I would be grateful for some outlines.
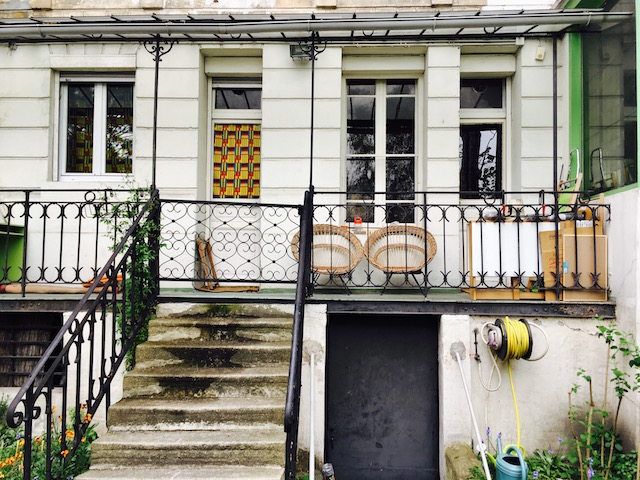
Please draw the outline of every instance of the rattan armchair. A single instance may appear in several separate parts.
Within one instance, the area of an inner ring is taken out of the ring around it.
[[[351,274],[363,257],[363,247],[360,241],[350,230],[329,224],[315,224],[313,228],[312,251],[312,271],[317,280],[318,275],[329,275],[330,279],[337,278],[341,281],[344,287],[348,289],[343,276]],[[299,262],[300,232],[296,232],[292,240],[291,245],[294,258]]]
[[[376,230],[370,234],[364,246],[364,254],[371,265],[385,273],[387,278],[384,287],[386,288],[394,274],[412,275],[417,283],[418,281],[414,274],[422,273],[425,265],[433,259],[437,250],[436,241],[432,234],[417,226],[399,224],[389,226]]]

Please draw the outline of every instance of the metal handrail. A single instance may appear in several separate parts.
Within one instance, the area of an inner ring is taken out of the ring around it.
[[[42,413],[42,407],[37,403],[41,396],[45,400],[47,456],[46,479],[52,478],[53,456],[51,451],[52,431],[54,378],[59,374],[59,369],[64,368],[62,379],[62,411],[60,417],[63,428],[67,428],[68,389],[73,389],[75,409],[73,442],[69,445],[65,434],[61,435],[61,453],[60,469],[72,458],[89,426],[89,421],[105,397],[109,408],[111,383],[155,303],[158,291],[157,285],[150,285],[136,269],[139,243],[147,241],[152,247],[157,249],[157,238],[142,238],[138,233],[144,222],[152,222],[159,228],[159,196],[157,190],[152,192],[149,200],[143,205],[122,239],[117,246],[65,323],[59,331],[9,406],[6,417],[8,426],[16,428],[24,423],[24,480],[31,479],[31,452],[34,420],[38,419]],[[75,355],[74,361],[77,365],[75,385],[68,385],[71,359],[69,354],[73,347]],[[82,364],[89,363],[89,378],[84,383],[81,374]],[[157,250],[155,258],[151,258],[149,268],[151,272],[157,271]],[[106,324],[109,314],[112,330],[108,346]],[[101,329],[101,344],[97,344],[95,330],[98,325]],[[119,315],[123,325],[118,332],[116,319]],[[144,305],[141,311],[135,312],[136,303]],[[90,349],[88,355],[83,358],[84,348]],[[149,237],[159,235],[157,228]],[[150,281],[157,282],[157,276]]]
[[[303,334],[305,299],[309,292],[311,269],[311,236],[313,204],[313,192],[308,190],[305,194],[304,206],[300,216],[300,257],[296,290],[292,336],[292,341],[284,420],[284,429],[286,433],[285,480],[295,480],[297,455],[297,442],[299,419],[301,380]]]

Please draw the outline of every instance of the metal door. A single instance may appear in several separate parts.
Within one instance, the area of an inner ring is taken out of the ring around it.
[[[327,354],[327,402],[325,455],[326,461],[333,463],[337,479],[361,480],[423,480],[438,479],[438,383],[437,348],[438,318],[433,316],[350,315],[329,317]]]

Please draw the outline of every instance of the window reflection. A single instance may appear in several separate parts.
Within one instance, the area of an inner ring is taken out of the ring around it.
[[[472,109],[485,108],[502,108],[503,89],[504,79],[460,79],[460,107]]]
[[[598,191],[610,190],[637,182],[637,138],[636,55],[634,18],[597,33],[583,34],[584,94],[585,155],[584,166],[586,188]],[[635,11],[635,2],[631,0],[608,2],[611,11]]]
[[[502,125],[460,125],[460,139],[459,148],[461,197],[466,198],[479,198],[483,196],[496,196],[495,192],[501,190],[502,138]]]

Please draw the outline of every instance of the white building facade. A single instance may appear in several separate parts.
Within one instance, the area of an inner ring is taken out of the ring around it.
[[[35,0],[0,0],[0,189],[54,190],[119,188],[130,184],[159,187],[161,198],[298,205],[311,184],[319,194],[315,202],[351,204],[355,213],[343,212],[337,223],[351,226],[358,216],[365,224],[380,225],[391,220],[357,203],[390,190],[406,194],[383,199],[401,205],[415,201],[407,192],[431,192],[429,201],[478,205],[483,191],[519,192],[509,197],[516,204],[536,202],[540,190],[554,191],[554,165],[570,167],[573,153],[571,43],[563,29],[589,22],[548,14],[520,21],[511,8],[552,8],[551,2],[477,2],[470,0],[447,0],[387,2],[320,0],[307,2],[198,0],[187,2],[137,0],[110,2]],[[547,331],[549,354],[539,363],[513,365],[525,445],[529,450],[552,447],[557,437],[568,433],[566,398],[580,367],[603,377],[606,350],[592,319],[548,315],[541,309],[531,312],[530,320]],[[444,449],[453,442],[476,442],[451,345],[460,342],[474,355],[474,330],[496,319],[487,312],[441,315],[436,321],[437,436],[438,470],[444,479]],[[605,226],[609,234],[609,287],[618,307],[616,318],[626,331],[637,333],[637,209],[639,201],[634,181],[631,188],[611,198],[613,220]],[[306,450],[314,440],[317,463],[323,463],[328,446],[326,395],[327,336],[332,321],[325,304],[308,306],[304,348],[316,351],[315,412],[309,412],[309,390],[303,390],[300,443]],[[515,443],[515,421],[505,364],[499,365],[504,377],[501,390],[490,397],[482,387],[473,359],[464,358],[464,374],[470,381],[474,407],[481,424]],[[433,270],[446,269],[447,260],[463,271],[466,259],[460,257],[461,234],[434,232],[440,255],[434,258]],[[314,29],[318,33],[316,61],[293,59],[292,49]],[[622,429],[630,443],[639,434],[637,405],[625,405]],[[213,20],[230,29],[212,35],[199,28],[199,23]],[[280,21],[279,28],[251,30],[252,14],[257,24]],[[422,26],[390,27],[397,18],[422,22]],[[475,149],[491,158],[482,164],[464,152]],[[162,48],[156,95],[156,65],[152,48]],[[92,37],[89,17],[105,18]],[[231,167],[226,162],[237,142],[242,147]],[[308,386],[309,357],[304,357],[303,386]],[[315,417],[315,439],[309,439],[308,421]],[[534,339],[540,346],[546,341],[536,333]],[[480,364],[487,377],[489,361]],[[24,18],[39,18],[28,26]]]

